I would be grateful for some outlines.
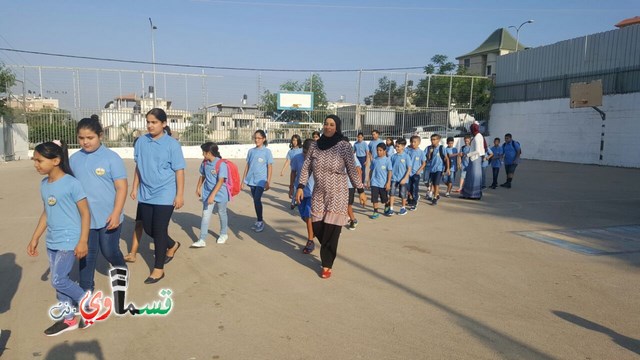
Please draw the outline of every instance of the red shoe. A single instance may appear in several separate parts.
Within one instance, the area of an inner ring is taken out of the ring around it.
[[[331,270],[330,268],[328,269],[323,269],[321,274],[321,278],[326,279],[330,278],[331,276]]]

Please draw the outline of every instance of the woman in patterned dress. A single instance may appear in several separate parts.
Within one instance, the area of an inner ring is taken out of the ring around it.
[[[314,233],[321,245],[322,278],[329,278],[337,252],[338,243],[342,227],[346,225],[349,219],[347,211],[348,203],[347,175],[359,194],[360,202],[363,206],[366,202],[366,196],[361,179],[358,175],[351,145],[341,132],[341,119],[335,115],[329,115],[325,120],[323,128],[323,135],[317,142],[312,144],[307,157],[302,167],[296,198],[299,204],[303,199],[303,190],[307,183],[310,172],[314,174],[315,184],[313,189],[311,214]]]

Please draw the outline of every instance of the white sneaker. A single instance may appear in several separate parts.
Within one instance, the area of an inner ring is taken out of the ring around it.
[[[197,241],[193,243],[190,247],[193,248],[201,248],[206,247],[206,243],[205,241],[200,239],[200,240]]]
[[[255,230],[257,228],[258,224],[258,222],[255,222],[251,227],[252,230]]]
[[[216,244],[222,244],[226,243],[227,239],[228,239],[228,235],[226,234],[221,234],[218,238],[216,242],[218,243]]]
[[[255,232],[261,232],[263,231],[265,226],[264,223],[265,222],[257,222],[255,228]]]

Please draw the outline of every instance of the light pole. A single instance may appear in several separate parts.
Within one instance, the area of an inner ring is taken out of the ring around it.
[[[533,20],[528,20],[524,22],[517,27],[515,26],[509,26],[509,28],[513,28],[516,29],[516,41],[515,50],[517,53],[519,46],[519,32],[522,27],[526,24],[532,23],[535,21]]]
[[[155,95],[156,87],[156,75],[155,54],[155,47],[154,30],[157,30],[157,27],[153,25],[152,20],[149,16],[149,18],[151,33],[152,57],[152,61],[153,81],[153,106],[155,109],[156,105],[156,93]]]

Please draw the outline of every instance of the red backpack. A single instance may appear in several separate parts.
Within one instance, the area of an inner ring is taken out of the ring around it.
[[[226,183],[229,195],[230,200],[235,196],[239,194],[241,189],[240,178],[238,168],[234,162],[224,159],[220,159],[216,164],[215,168],[217,174],[222,163],[226,163],[228,171],[228,176],[226,180]]]

